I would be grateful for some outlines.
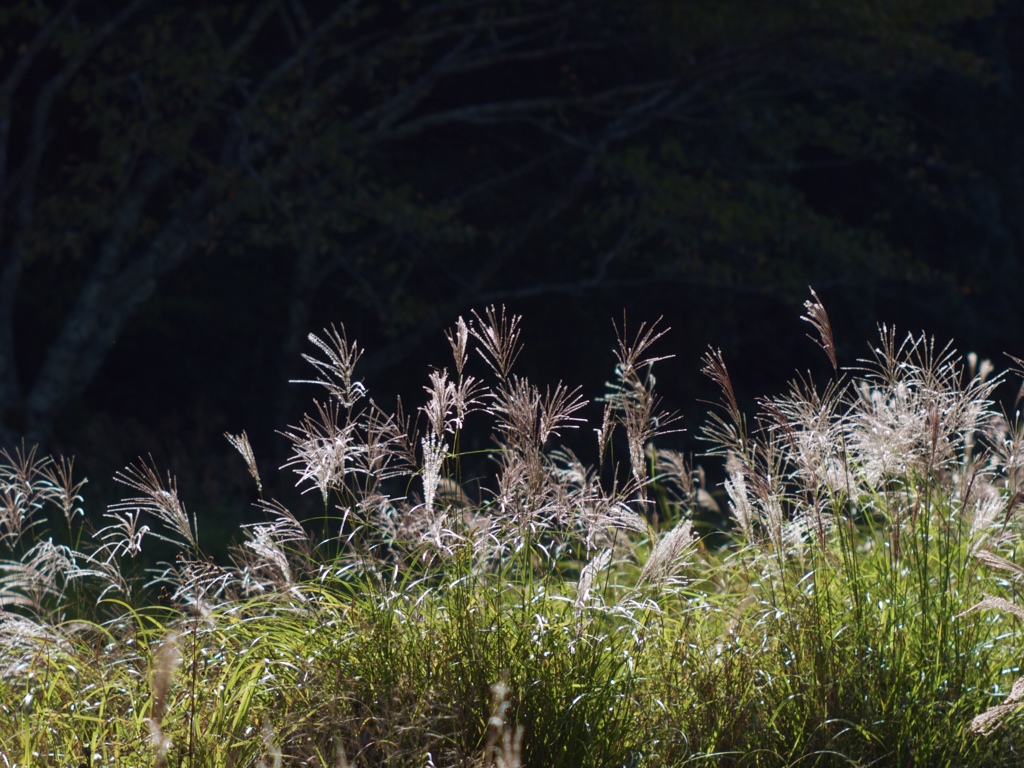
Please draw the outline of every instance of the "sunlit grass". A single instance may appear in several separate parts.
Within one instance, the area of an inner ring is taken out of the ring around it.
[[[990,399],[1002,377],[916,336],[901,344],[886,330],[872,359],[821,388],[799,380],[785,396],[764,400],[755,422],[739,411],[723,357],[709,352],[704,369],[723,389],[722,405],[706,424],[710,461],[725,460],[725,493],[710,488],[682,455],[654,447],[676,424],[654,394],[649,351],[661,334],[647,327],[620,341],[615,377],[605,394],[596,470],[557,446],[560,433],[580,426],[581,397],[564,385],[542,391],[511,372],[519,349],[517,320],[493,309],[452,330],[453,369],[432,373],[418,429],[372,404],[353,372],[361,351],[337,329],[314,341],[322,356],[310,359],[329,398],[289,431],[299,484],[324,499],[324,519],[302,524],[277,501],[260,501],[266,521],[243,529],[232,564],[213,563],[201,551],[202,532],[169,479],[144,462],[120,475],[135,495],[109,508],[100,531],[88,533],[69,465],[24,452],[4,457],[0,538],[9,553],[0,583],[0,765],[105,765],[206,766],[720,766],[990,766],[1018,764],[1016,719],[1020,650],[1015,601],[1020,567],[1021,429],[996,413]],[[460,486],[458,446],[466,430],[489,421],[494,435],[492,483],[480,490]],[[139,580],[124,574],[155,535],[179,553],[159,571]],[[699,542],[691,522],[695,508],[718,503],[727,508],[731,528]],[[834,348],[824,309],[814,300],[807,314],[834,364]],[[473,343],[491,372],[489,386],[468,373]],[[263,491],[245,434],[231,438]],[[68,543],[54,545],[47,520]]]

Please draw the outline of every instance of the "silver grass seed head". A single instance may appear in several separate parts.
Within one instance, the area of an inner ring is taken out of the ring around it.
[[[811,324],[817,333],[817,338],[808,336],[819,345],[829,358],[834,371],[838,371],[838,366],[834,339],[831,324],[827,313],[824,307],[813,288],[809,288],[812,298],[803,303],[807,313],[801,319]]]
[[[320,378],[309,380],[294,380],[290,383],[301,383],[314,384],[324,387],[335,401],[348,410],[366,395],[366,388],[362,383],[354,378],[354,369],[364,351],[354,342],[349,343],[344,326],[331,325],[323,330],[323,338],[311,333],[308,337],[309,341],[323,353],[325,359],[320,359],[307,354],[301,356],[315,368]]]
[[[503,383],[508,379],[512,368],[521,350],[519,342],[521,317],[516,315],[508,316],[504,304],[499,310],[492,305],[486,308],[482,316],[474,310],[473,319],[468,328],[469,332],[480,344],[478,351],[485,362]]]
[[[243,430],[240,434],[236,435],[226,432],[223,434],[229,443],[239,452],[246,464],[247,468],[257,485],[258,492],[262,495],[263,488],[261,479],[253,450],[246,432]]]
[[[460,379],[463,375],[463,370],[468,358],[468,350],[469,328],[463,317],[460,316],[456,322],[455,328],[446,332],[446,336],[451,347],[457,375]]]
[[[680,569],[687,563],[696,543],[696,537],[693,532],[692,523],[684,519],[676,524],[672,529],[663,535],[654,548],[638,579],[638,585],[645,583],[656,590],[675,577]]]
[[[612,549],[607,547],[597,554],[582,570],[578,581],[574,606],[575,616],[579,619],[589,599],[593,584],[598,574],[606,568],[611,563]]]

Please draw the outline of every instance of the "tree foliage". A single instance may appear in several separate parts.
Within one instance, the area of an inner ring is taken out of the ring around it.
[[[228,255],[281,266],[274,300],[287,318],[279,337],[282,359],[296,359],[316,298],[328,290],[353,311],[374,317],[390,344],[369,366],[390,365],[470,305],[534,296],[627,295],[651,285],[721,286],[781,291],[913,270],[914,254],[895,246],[877,209],[859,217],[830,207],[837,192],[819,199],[806,176],[824,168],[923,162],[906,149],[921,129],[911,109],[912,90],[939,71],[979,79],[985,66],[978,54],[959,48],[949,30],[993,10],[985,0],[900,0],[896,2],[779,0],[768,5],[726,1],[500,0],[185,2],[24,2],[8,4],[0,13],[0,421],[4,440],[46,437],[63,411],[98,374],[112,346],[164,280],[189,259],[215,261]]]

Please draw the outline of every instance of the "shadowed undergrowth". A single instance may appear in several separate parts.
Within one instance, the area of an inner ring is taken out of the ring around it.
[[[620,329],[615,375],[606,386],[595,467],[558,444],[564,431],[584,427],[582,395],[564,384],[541,389],[513,372],[520,349],[518,319],[492,308],[451,329],[452,364],[429,372],[425,403],[412,418],[377,407],[354,374],[361,350],[336,327],[311,338],[318,354],[307,356],[322,396],[298,425],[286,429],[298,484],[323,499],[324,518],[305,522],[263,493],[257,463],[245,434],[229,435],[260,489],[264,522],[245,527],[229,565],[204,556],[201,531],[169,478],[143,460],[118,475],[130,496],[109,508],[98,531],[86,524],[70,464],[25,450],[5,455],[0,471],[0,538],[7,553],[0,578],[0,761],[1,765],[312,766],[990,766],[1018,764],[1019,657],[1020,504],[1024,441],[1020,424],[994,409],[993,392],[1003,379],[989,364],[886,329],[866,360],[840,370],[826,313],[815,296],[806,315],[835,373],[824,386],[799,378],[783,396],[763,399],[752,421],[740,410],[723,356],[710,350],[703,364],[723,395],[704,427],[710,461],[723,460],[727,481],[713,490],[683,454],[657,447],[662,435],[680,427],[653,391],[657,328]],[[464,481],[462,442],[476,429],[490,429],[489,478]],[[732,522],[726,538],[699,540],[692,523],[695,510],[722,502]],[[178,554],[142,579],[133,563],[156,539]]]

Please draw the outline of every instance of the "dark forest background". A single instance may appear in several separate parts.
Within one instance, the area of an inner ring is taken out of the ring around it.
[[[247,431],[271,484],[289,446],[276,431],[297,422],[315,391],[287,381],[306,376],[307,334],[338,322],[368,350],[360,370],[373,398],[384,405],[400,395],[411,414],[421,404],[429,366],[449,364],[444,331],[459,315],[497,303],[525,316],[520,371],[543,385],[565,380],[593,400],[613,370],[614,321],[632,328],[664,316],[659,386],[668,406],[684,416],[677,443],[692,451],[712,390],[698,372],[707,345],[721,347],[744,402],[780,390],[795,369],[829,370],[799,318],[811,284],[831,313],[841,364],[855,364],[883,322],[934,335],[1005,366],[1004,352],[1024,356],[1021,286],[1024,275],[1024,7],[978,0],[636,0],[202,1],[24,0],[0,6],[0,442],[73,454],[95,506],[115,500],[110,475],[142,453],[178,475],[182,496],[201,517],[236,527],[256,491],[223,433]],[[291,480],[281,472],[275,493],[287,495]],[[595,441],[587,428],[573,438],[588,447]]]

